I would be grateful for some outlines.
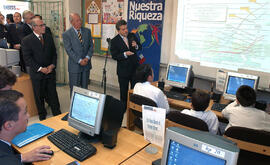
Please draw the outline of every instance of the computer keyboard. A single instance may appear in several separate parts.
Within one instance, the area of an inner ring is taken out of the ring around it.
[[[59,148],[66,153],[76,159],[80,161],[82,161],[96,153],[96,148],[92,145],[88,143],[86,143],[80,140],[78,136],[64,129],[62,129],[48,136],[48,139]]]
[[[227,105],[227,104],[214,103],[211,108],[211,110],[213,110],[221,112]]]
[[[164,91],[164,94],[169,98],[183,101],[184,100],[188,97],[187,96],[180,94],[182,93],[171,91]]]

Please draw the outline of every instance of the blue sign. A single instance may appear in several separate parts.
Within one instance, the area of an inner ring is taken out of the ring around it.
[[[139,39],[142,46],[142,50],[137,52],[140,64],[144,63],[151,64],[154,71],[154,81],[157,81],[159,77],[160,58],[161,52],[162,31],[163,25],[163,18],[165,6],[165,0],[128,0],[128,20],[127,18],[128,25],[128,30],[136,34]]]

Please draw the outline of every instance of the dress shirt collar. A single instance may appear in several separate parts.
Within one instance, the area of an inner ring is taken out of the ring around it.
[[[26,23],[31,29],[32,29],[32,26],[31,25]]]
[[[12,145],[8,142],[4,140],[0,139],[0,141],[4,142],[5,143],[10,146]]]
[[[81,28],[78,30],[76,29],[72,26],[76,33],[77,35],[79,30],[81,34]]]
[[[150,85],[152,84],[148,81],[147,81],[141,84],[145,85]]]
[[[39,35],[33,31],[34,34],[35,34],[35,35],[38,39],[41,39],[39,38],[40,35]],[[41,34],[41,35],[43,35]]]

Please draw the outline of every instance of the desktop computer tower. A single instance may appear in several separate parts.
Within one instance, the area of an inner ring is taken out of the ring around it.
[[[107,95],[106,98],[103,115],[101,128],[102,130],[101,137],[103,145],[108,148],[113,148],[116,146],[117,140],[117,135],[120,128],[122,124],[123,116],[125,111],[125,107],[123,103],[119,100],[109,95]]]

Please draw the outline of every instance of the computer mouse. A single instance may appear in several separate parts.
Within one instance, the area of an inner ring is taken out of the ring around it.
[[[54,154],[53,150],[49,150],[52,151],[50,153],[44,152],[41,153],[44,154],[45,154],[53,156]]]

